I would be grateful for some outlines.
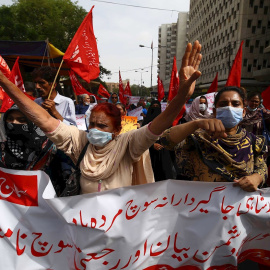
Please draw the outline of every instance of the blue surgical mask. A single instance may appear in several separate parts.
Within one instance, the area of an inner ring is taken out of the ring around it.
[[[248,106],[247,105],[247,109],[250,111],[256,111],[258,109],[256,108],[253,109]]]
[[[239,124],[239,122],[243,120],[243,108],[236,108],[229,106],[225,106],[227,107],[220,107],[216,109],[216,118],[222,121],[223,124],[225,128],[230,128],[234,127]]]
[[[112,140],[112,133],[100,131],[100,130],[93,128],[89,130],[89,133],[87,133],[87,137],[90,143],[94,145],[99,147],[103,147]]]

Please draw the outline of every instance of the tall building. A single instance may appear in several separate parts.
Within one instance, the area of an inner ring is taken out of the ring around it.
[[[174,56],[176,56],[178,70],[182,62],[181,61],[182,57],[185,50],[186,45],[188,41],[187,37],[188,25],[189,21],[188,20],[188,13],[178,13],[178,19],[176,23],[168,24],[162,24],[159,28],[158,51],[158,73],[162,81],[164,86],[165,92],[167,92],[169,88],[170,79],[172,68]]]
[[[250,90],[263,90],[267,84],[259,81],[270,80],[270,54],[264,53],[265,48],[269,46],[270,38],[270,0],[190,0],[190,18],[189,39],[191,43],[198,39],[202,45],[203,58],[200,68],[202,75],[196,83],[199,88],[207,90],[213,80],[218,72],[219,87],[225,86],[226,81],[235,56],[239,48],[241,41],[244,41],[242,59],[242,69],[241,86],[245,87]]]

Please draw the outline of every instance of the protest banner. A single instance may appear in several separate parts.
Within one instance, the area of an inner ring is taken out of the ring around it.
[[[131,116],[139,118],[141,117],[142,109],[143,109],[141,105],[140,107],[137,108],[128,112],[128,116]]]
[[[163,112],[166,108],[168,104],[166,103],[168,102],[161,102],[161,111]]]
[[[76,122],[78,129],[83,130],[87,130],[86,121],[86,115],[82,114],[78,114],[74,116],[76,116]]]
[[[128,103],[132,104],[136,104],[135,105],[139,102],[140,98],[140,96],[130,96],[130,102]]]
[[[48,176],[40,171],[17,171],[0,168],[0,209],[2,216],[0,220],[0,248],[1,254],[0,269],[20,269],[27,264],[27,269],[92,269],[99,270],[120,269],[139,270],[168,269],[208,269],[237,269],[237,263],[249,258],[270,267],[270,224],[269,220],[270,210],[270,189],[263,189],[250,193],[244,191],[230,183],[213,183],[170,180],[149,184],[122,188],[96,193],[63,198],[57,198]]]
[[[122,116],[122,120],[121,122],[122,128],[120,134],[123,133],[128,132],[128,131],[137,129],[137,117],[128,116],[124,116],[123,118]]]

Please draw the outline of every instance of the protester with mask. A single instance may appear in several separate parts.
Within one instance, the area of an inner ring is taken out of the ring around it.
[[[269,111],[264,108],[260,108],[261,101],[261,97],[260,93],[256,92],[255,92],[248,94],[246,113],[242,122],[241,123],[241,127],[245,128],[247,131],[251,132],[256,135],[262,135],[263,129],[263,118],[264,118],[266,126],[270,132],[270,111]]]
[[[198,119],[204,119],[211,118],[211,116],[207,109],[208,108],[208,104],[207,99],[205,96],[201,96],[196,98],[195,98],[192,103],[189,111],[184,118],[187,122]]]
[[[56,145],[60,149],[62,150],[76,163],[81,152],[85,145],[89,142],[86,152],[80,164],[81,174],[80,182],[81,186],[81,193],[89,193],[137,184],[154,181],[152,172],[144,170],[143,163],[140,170],[135,170],[141,174],[137,179],[131,178],[134,173],[134,164],[140,162],[142,155],[159,137],[164,130],[170,127],[173,121],[185,103],[187,97],[193,94],[195,86],[195,81],[200,75],[198,68],[202,57],[200,53],[202,47],[197,40],[193,46],[189,43],[184,54],[180,71],[180,83],[178,92],[167,108],[150,123],[141,128],[124,133],[120,135],[121,127],[121,115],[119,110],[114,104],[106,103],[99,104],[93,108],[90,118],[89,133],[83,131],[74,126],[67,125],[51,116],[48,112],[29,99],[12,83],[0,71],[0,84],[7,93],[27,116],[39,126]]]
[[[86,114],[84,113],[88,110],[90,103],[90,96],[87,94],[83,94],[78,97],[82,100],[81,101],[80,104],[76,105],[75,108],[75,113],[78,114]]]
[[[45,169],[46,166],[48,166],[53,148],[52,147],[53,143],[48,139],[41,129],[28,120],[24,114],[20,110],[17,105],[13,105],[10,109],[6,111],[3,117],[1,125],[4,127],[5,138],[4,142],[0,142],[0,166],[5,168],[23,170],[38,170]]]
[[[267,168],[263,156],[265,149],[265,141],[264,137],[256,136],[239,127],[239,123],[245,114],[244,106],[244,96],[242,90],[236,87],[226,87],[219,91],[215,98],[213,113],[214,119],[205,119],[195,120],[172,128],[164,132],[161,139],[163,146],[175,151],[178,165],[183,171],[185,175],[195,181],[216,182],[234,182],[235,186],[239,186],[246,191],[253,191],[262,186],[267,178]]]
[[[89,121],[92,109],[97,105],[97,100],[95,96],[94,95],[90,95],[90,103],[86,112],[85,113],[86,123],[88,129],[89,126]]]

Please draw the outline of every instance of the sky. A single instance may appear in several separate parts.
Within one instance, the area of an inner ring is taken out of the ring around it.
[[[72,0],[72,2],[77,2],[77,5],[81,6],[88,12],[94,4],[93,15],[93,22],[94,30],[98,43],[98,49],[101,63],[104,67],[112,72],[111,76],[102,78],[106,81],[111,82],[118,82],[119,78],[118,73],[120,68],[122,80],[130,79],[130,84],[141,84],[141,80],[146,87],[150,87],[151,83],[151,66],[152,52],[151,48],[142,48],[138,46],[141,44],[150,47],[153,40],[153,85],[157,85],[157,63],[158,29],[161,24],[173,23],[177,23],[178,12],[189,12],[189,0],[94,0]],[[12,0],[0,0],[0,4],[8,5],[12,4]]]

